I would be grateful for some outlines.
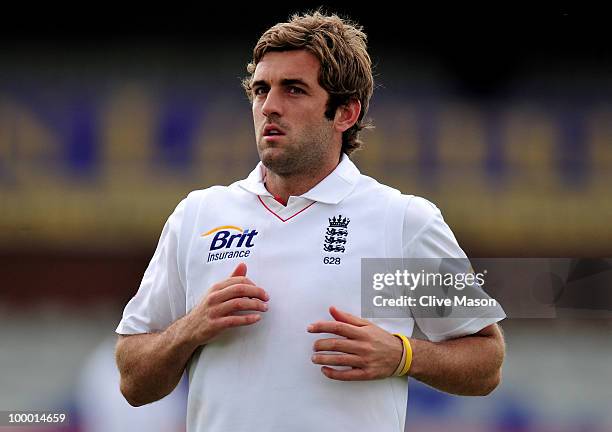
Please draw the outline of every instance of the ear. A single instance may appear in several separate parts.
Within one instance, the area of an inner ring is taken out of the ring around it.
[[[357,99],[351,99],[344,105],[339,106],[336,111],[334,121],[334,126],[336,130],[341,133],[347,130],[355,124],[358,120],[359,116],[361,112],[361,102]]]

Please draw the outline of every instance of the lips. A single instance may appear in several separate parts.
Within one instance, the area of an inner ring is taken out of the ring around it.
[[[285,135],[284,131],[279,127],[273,124],[269,124],[264,127],[263,134],[263,136],[267,137],[272,136],[280,136]]]

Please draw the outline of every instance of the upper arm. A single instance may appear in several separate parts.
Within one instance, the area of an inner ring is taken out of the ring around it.
[[[147,349],[147,342],[150,342],[151,334],[143,333],[142,334],[126,335],[119,334],[115,346],[115,360],[120,372],[123,372],[124,369],[129,369],[129,365],[142,356],[142,349]]]
[[[485,327],[476,333],[478,335],[483,336],[492,337],[496,339],[502,339],[503,337],[499,326],[495,323]]]
[[[505,350],[505,341],[502,329],[496,322],[480,330],[476,335],[490,338],[495,341],[497,345],[501,348],[502,352],[506,351]]]
[[[122,319],[115,332],[123,335],[155,332],[163,330],[179,318],[186,314],[186,297],[185,288],[182,281],[178,250],[184,210],[185,206],[185,199],[177,207],[165,224],[152,259],[146,269],[138,291],[125,307]]]
[[[493,344],[494,348],[494,352],[491,356],[498,369],[499,373],[501,373],[501,368],[505,358],[506,347],[503,333],[500,326],[496,323],[494,323],[480,330],[477,335],[485,337],[489,339]]]
[[[403,257],[408,263],[418,267],[412,271],[440,274],[463,274],[472,272],[470,263],[451,230],[444,220],[440,211],[434,204],[422,198],[414,197],[406,207],[403,229]],[[504,318],[505,314],[500,305],[472,307],[453,305],[450,309],[438,310],[431,307],[421,307],[417,300],[417,306],[410,308],[416,324],[429,340],[436,342],[484,332],[482,336],[500,330],[494,324]],[[422,295],[427,288],[427,295],[434,295],[441,299],[445,297],[453,299],[456,294],[474,299],[489,298],[480,285],[476,283],[464,287],[461,292],[447,286],[436,285],[418,288],[413,292]]]
[[[139,335],[126,335],[118,334],[117,340],[115,346],[115,357],[118,364],[119,365],[125,353],[124,352],[128,344],[128,340]]]

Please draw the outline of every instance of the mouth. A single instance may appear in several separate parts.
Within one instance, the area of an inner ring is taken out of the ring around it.
[[[284,136],[285,134],[283,130],[279,127],[275,125],[271,124],[264,126],[263,135],[263,137],[267,138],[272,139],[275,137]]]

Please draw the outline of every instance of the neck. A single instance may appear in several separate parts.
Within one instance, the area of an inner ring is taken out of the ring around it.
[[[287,175],[279,175],[270,170],[265,167],[265,175],[264,180],[266,189],[276,197],[279,197],[282,201],[286,203],[290,196],[299,196],[310,190],[330,174],[335,169],[339,162],[340,158],[336,159],[332,159],[329,163],[320,166],[319,170],[302,173],[298,173]]]

